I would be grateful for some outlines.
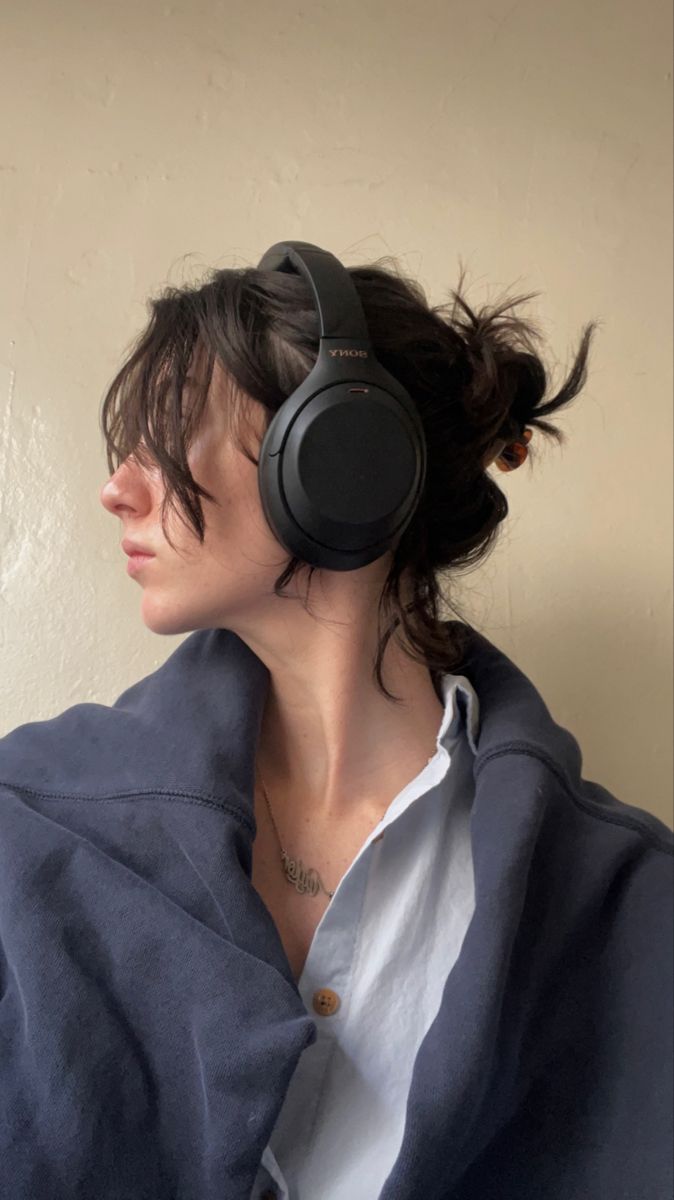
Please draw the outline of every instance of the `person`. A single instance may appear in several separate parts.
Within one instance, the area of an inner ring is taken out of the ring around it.
[[[431,306],[418,283],[383,263],[350,269],[378,359],[415,399],[427,438],[428,472],[418,510],[394,549],[355,571],[316,570],[286,552],[265,518],[258,485],[259,448],[270,421],[316,360],[319,327],[311,290],[300,276],[246,267],[213,271],[201,285],[166,289],[105,395],[101,416],[110,472],[99,499],[119,525],[146,628],[159,635],[189,634],[158,670],[129,687],[111,706],[79,704],[53,719],[21,726],[0,741],[0,945],[2,949],[0,1193],[18,1200],[142,1197],[154,1200],[417,1200],[582,1200],[620,1195],[665,1200],[672,1192],[671,906],[674,835],[660,820],[583,777],[579,743],[552,716],[531,680],[467,620],[445,619],[441,605],[460,615],[453,581],[490,553],[509,506],[490,469],[511,470],[526,461],[533,432],[564,441],[548,418],[581,393],[594,325],[587,325],[570,373],[552,398],[534,324],[513,311],[527,296],[473,311],[458,285],[452,304]]]

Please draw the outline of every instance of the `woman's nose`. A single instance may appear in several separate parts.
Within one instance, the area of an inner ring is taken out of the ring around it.
[[[114,513],[118,498],[119,490],[115,484],[115,475],[112,475],[101,487],[99,493],[99,499],[104,508]]]
[[[143,483],[140,471],[131,469],[129,458],[119,465],[117,469],[101,487],[99,493],[99,500],[105,509],[115,515],[119,515],[130,508],[138,508],[148,501],[144,496],[147,492],[147,486]]]

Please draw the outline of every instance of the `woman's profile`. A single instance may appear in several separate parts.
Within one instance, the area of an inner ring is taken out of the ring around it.
[[[583,776],[581,749],[519,667],[475,628],[454,595],[454,580],[488,556],[509,511],[496,475],[535,459],[538,437],[564,441],[553,417],[579,395],[586,381],[594,323],[587,324],[567,378],[552,396],[535,324],[515,311],[527,295],[475,311],[457,287],[451,304],[431,306],[420,285],[389,263],[349,268],[312,243],[277,243],[257,266],[213,270],[201,284],[165,288],[102,400],[101,419],[109,470],[99,500],[113,519],[149,631],[188,635],[157,670],[129,687],[112,705],[78,704],[52,719],[19,726],[0,741],[0,1191],[14,1200],[271,1200],[603,1200],[666,1200],[672,1194],[672,832],[662,822]]]

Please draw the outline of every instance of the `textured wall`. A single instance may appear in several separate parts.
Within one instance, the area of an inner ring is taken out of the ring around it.
[[[559,379],[585,321],[600,318],[588,386],[562,421],[567,447],[545,446],[536,469],[496,475],[512,506],[506,530],[490,561],[464,581],[462,594],[480,628],[514,657],[542,691],[554,715],[579,737],[587,776],[672,823],[672,376],[671,5],[665,0],[637,6],[630,0],[571,0],[564,4],[470,0],[343,0],[338,4],[251,0],[249,5],[211,0],[101,4],[23,0],[2,14],[0,190],[2,272],[0,282],[0,732],[87,699],[109,703],[130,683],[160,664],[182,639],[152,635],[139,620],[140,585],[126,575],[117,525],[101,507],[97,493],[107,474],[98,422],[100,400],[128,342],[145,320],[145,297],[165,282],[179,283],[213,266],[253,263],[270,243],[290,236],[324,244],[352,265],[390,252],[423,283],[435,303],[445,298],[465,261],[469,298],[480,304],[508,287],[543,293],[528,309],[542,322]]]

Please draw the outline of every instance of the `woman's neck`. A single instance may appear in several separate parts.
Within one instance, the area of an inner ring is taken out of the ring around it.
[[[428,670],[403,655],[396,668],[385,673],[386,686],[403,701],[396,705],[381,694],[372,679],[353,673],[351,667],[333,661],[313,675],[310,684],[297,673],[271,679],[262,721],[256,760],[259,776],[270,793],[283,798],[300,797],[303,809],[309,808],[320,819],[347,819],[354,808],[380,810],[384,798],[396,794],[406,779],[413,778],[434,753],[444,710]]]

